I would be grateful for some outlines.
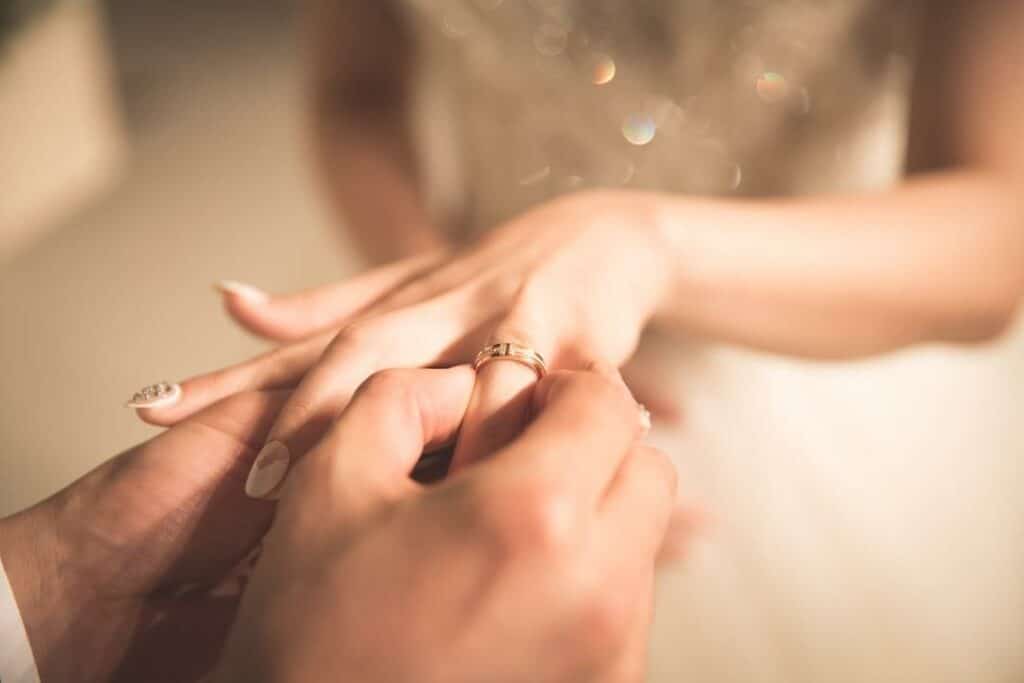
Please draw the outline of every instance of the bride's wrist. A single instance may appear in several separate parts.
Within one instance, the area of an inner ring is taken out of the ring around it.
[[[679,237],[668,230],[663,218],[662,196],[654,192],[613,190],[602,193],[602,199],[605,203],[601,209],[605,215],[613,215],[618,223],[624,226],[630,235],[636,238],[635,243],[638,247],[631,262],[632,269],[637,281],[647,283],[651,292],[648,301],[647,320],[659,318],[671,307],[679,294],[679,284],[683,277],[678,250]]]
[[[588,265],[598,268],[605,275],[612,278],[628,292],[623,302],[629,307],[627,319],[643,327],[671,305],[680,275],[676,268],[679,261],[661,221],[659,195],[652,192],[612,189],[592,189],[564,196],[553,201],[547,220],[557,224],[564,222],[582,230],[583,240],[577,247],[596,246],[599,251],[588,250],[594,260]]]
[[[685,198],[650,192],[642,195],[645,208],[640,213],[644,218],[646,231],[659,254],[664,284],[661,297],[652,319],[675,325],[688,325],[696,307],[721,285],[713,263],[734,246],[727,237],[730,223],[742,219],[732,206],[713,199]]]

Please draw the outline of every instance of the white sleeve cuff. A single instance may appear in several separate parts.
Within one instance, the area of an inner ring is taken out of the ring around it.
[[[0,558],[0,683],[40,683],[40,679],[25,627],[12,589]]]

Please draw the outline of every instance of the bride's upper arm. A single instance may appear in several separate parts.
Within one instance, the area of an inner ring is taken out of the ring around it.
[[[312,84],[317,114],[329,117],[359,116],[400,110],[405,107],[414,45],[404,12],[396,0],[311,0],[307,5],[307,30],[312,48]]]

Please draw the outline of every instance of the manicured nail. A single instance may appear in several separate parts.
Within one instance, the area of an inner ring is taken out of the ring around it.
[[[642,432],[645,436],[652,429],[652,417],[650,411],[642,404],[638,404],[639,412],[639,419]]]
[[[180,400],[182,393],[180,385],[166,382],[161,382],[144,387],[135,393],[125,406],[129,408],[154,408],[172,405]]]
[[[280,485],[288,472],[290,460],[290,454],[288,449],[282,442],[274,441],[265,445],[256,459],[251,469],[245,485],[245,491],[247,495],[253,498],[269,500],[276,500],[280,495]]]
[[[230,280],[225,280],[216,284],[216,287],[221,293],[226,294],[234,295],[253,303],[261,303],[267,301],[269,297],[267,293],[251,285],[236,281]]]

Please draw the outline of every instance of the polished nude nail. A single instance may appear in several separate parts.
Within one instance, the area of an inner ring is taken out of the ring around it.
[[[280,486],[288,471],[290,463],[290,452],[284,444],[278,441],[274,441],[265,445],[257,457],[250,471],[245,486],[245,493],[252,498],[271,500],[277,499],[280,494]]]
[[[258,288],[248,284],[232,280],[224,280],[216,283],[215,288],[223,294],[236,296],[252,303],[261,303],[267,301],[269,297],[267,293]]]
[[[652,427],[652,416],[649,410],[642,404],[638,404],[639,412],[639,420],[642,434],[645,436],[649,433]]]
[[[129,408],[154,408],[163,407],[175,404],[180,400],[182,393],[180,385],[166,382],[161,382],[144,387],[137,391],[125,405]]]

